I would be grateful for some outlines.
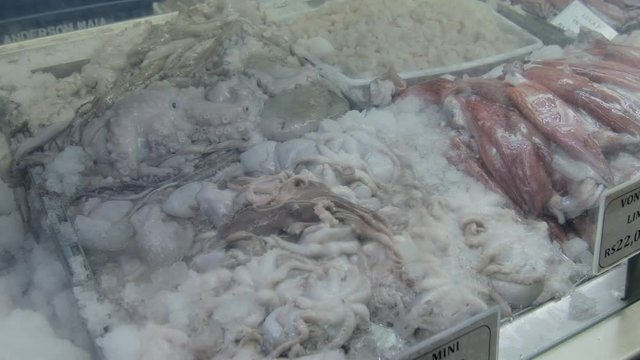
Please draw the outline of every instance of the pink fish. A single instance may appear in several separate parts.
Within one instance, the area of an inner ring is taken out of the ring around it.
[[[640,68],[640,47],[616,44],[610,42],[598,41],[594,47],[586,50],[590,54],[597,56],[601,56],[604,60],[609,60],[635,68]]]
[[[540,66],[531,68],[524,72],[525,77],[546,87],[564,100],[581,108],[615,131],[632,135],[640,135],[640,109],[634,100],[611,90],[596,85],[586,78],[567,71],[549,67]]]
[[[451,151],[447,153],[446,157],[448,161],[461,171],[466,173],[480,182],[489,190],[498,194],[504,195],[504,191],[500,187],[486,172],[479,160],[471,150],[463,142],[459,137],[455,136],[451,138]]]
[[[633,91],[640,91],[640,71],[628,66],[614,62],[606,61],[595,58],[591,58],[587,60],[568,59],[535,61],[535,64],[560,68],[568,68],[578,75],[583,76],[593,81],[598,83],[614,85],[626,89]]]
[[[478,128],[489,141],[498,152],[504,163],[508,164],[507,170],[509,174],[509,180],[524,202],[523,210],[529,215],[539,216],[542,212],[545,205],[553,194],[552,183],[546,171],[543,161],[539,158],[536,146],[532,143],[519,122],[514,119],[518,115],[505,106],[487,101],[477,96],[472,96],[466,100],[465,104]]]
[[[598,144],[591,136],[576,113],[572,110],[570,106],[543,86],[519,76],[511,80],[513,87],[507,89],[507,94],[520,111],[541,133],[564,149],[572,156],[587,163],[606,181],[610,183],[613,178],[607,162]]]
[[[618,27],[622,26],[626,23],[628,19],[625,13],[622,9],[615,5],[604,1],[605,0],[583,0],[584,3],[589,7],[595,10],[610,20],[609,22],[612,23]]]
[[[507,97],[506,91],[507,85],[502,81],[495,79],[471,78],[470,79],[458,80],[458,88],[468,95],[476,95],[492,102],[507,106],[513,107],[511,100]]]
[[[459,96],[455,96],[455,99],[460,102],[462,110],[468,129],[476,144],[478,152],[483,163],[488,172],[503,191],[521,210],[527,211],[528,207],[528,203],[515,184],[509,169],[510,165],[505,162],[500,153],[492,143],[491,139],[480,127],[467,108],[466,100]]]

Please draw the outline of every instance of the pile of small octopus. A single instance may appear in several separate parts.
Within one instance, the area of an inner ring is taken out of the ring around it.
[[[451,136],[451,151],[447,156],[451,163],[484,184],[486,188],[510,199],[513,207],[525,216],[539,218],[549,223],[552,237],[559,241],[567,240],[568,232],[577,234],[594,246],[594,210],[604,190],[635,178],[638,173],[638,149],[640,145],[640,71],[640,48],[612,43],[596,38],[586,49],[566,49],[563,58],[539,60],[524,65],[518,62],[504,65],[502,77],[494,78],[475,78],[463,80],[440,78],[419,84],[405,91],[401,96],[418,95],[428,104],[440,106],[450,114],[448,125],[454,130]]]
[[[571,286],[566,273],[553,280],[553,267],[569,266],[548,238],[546,223],[524,220],[514,210],[503,207],[503,198],[489,194],[483,209],[449,203],[446,198],[430,193],[417,181],[409,161],[377,138],[375,128],[366,125],[367,118],[358,113],[341,119],[320,121],[318,130],[286,141],[260,140],[241,153],[239,162],[232,162],[216,174],[195,182],[191,179],[164,185],[138,195],[108,193],[79,195],[70,207],[80,240],[94,268],[103,294],[129,315],[123,318],[114,315],[90,324],[108,358],[118,358],[122,339],[140,339],[139,356],[184,359],[326,356],[342,358],[392,357],[414,340],[436,333],[497,303],[506,317],[512,310],[564,294]],[[85,157],[90,150],[71,145],[58,155],[53,163],[76,152]],[[525,246],[510,245],[511,241],[530,242],[542,254],[531,257]],[[44,173],[48,181],[56,177],[50,167]],[[91,173],[90,164],[82,172]]]
[[[439,79],[405,89],[395,77],[396,101],[386,108],[347,112],[349,104],[309,66],[295,63],[261,29],[255,17],[226,16],[228,26],[217,26],[213,20],[168,33],[154,28],[147,32],[148,49],[122,61],[134,68],[76,94],[75,116],[18,145],[14,163],[41,174],[45,191],[63,198],[78,237],[96,275],[97,285],[106,306],[80,304],[90,331],[107,359],[152,359],[364,358],[397,356],[405,346],[496,305],[505,317],[519,309],[565,295],[584,274],[584,268],[561,252],[561,244],[550,240],[549,233],[570,237],[560,225],[594,207],[598,192],[627,176],[613,166],[633,156],[623,151],[639,144],[627,117],[623,82],[633,83],[629,76],[618,77],[615,90],[600,84],[580,85],[589,100],[605,95],[619,99],[622,110],[609,110],[606,124],[578,112],[543,86],[526,79],[537,71],[532,67],[521,76],[514,65],[506,81],[482,79],[449,80]],[[443,190],[431,189],[417,169],[419,158],[403,135],[418,131],[435,132],[446,146],[425,151],[434,155],[433,170],[451,175],[464,201]],[[610,44],[586,63],[573,58],[545,64],[543,80],[554,74],[580,79],[579,66],[611,65],[618,48]],[[194,16],[217,18],[221,4],[193,12]],[[195,34],[209,34],[212,29],[225,29],[212,41],[194,38]],[[82,109],[85,98],[92,98],[90,111]],[[446,152],[450,162],[473,177],[464,175],[445,160]],[[82,70],[99,67],[98,58]],[[603,154],[618,154],[611,164]],[[406,121],[420,119],[413,130]],[[450,134],[455,152],[447,151]],[[595,112],[584,102],[585,114]],[[96,95],[102,87],[113,90]],[[195,72],[183,70],[198,65]]]

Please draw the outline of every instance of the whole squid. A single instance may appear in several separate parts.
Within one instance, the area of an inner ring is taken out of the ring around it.
[[[480,182],[489,190],[498,194],[505,195],[499,184],[497,184],[485,170],[479,160],[472,151],[458,136],[451,137],[451,152],[447,153],[446,157],[448,161],[461,171],[466,173]]]
[[[548,67],[540,66],[531,68],[525,71],[525,77],[546,87],[564,100],[581,108],[607,126],[618,132],[633,135],[640,135],[640,108],[634,100],[604,87],[598,86],[585,77],[579,76],[569,71]]]
[[[589,53],[596,56],[601,56],[604,60],[609,60],[635,68],[640,68],[640,47],[636,47],[627,45],[623,45],[617,44],[603,40],[598,40],[593,48],[585,50]]]
[[[507,169],[510,181],[519,195],[515,200],[525,201],[520,206],[527,215],[541,216],[545,205],[553,194],[552,183],[546,170],[543,160],[539,157],[536,145],[531,142],[528,135],[521,126],[522,122],[515,119],[520,115],[502,105],[488,101],[473,95],[464,102],[471,115],[471,119],[477,126],[477,131],[481,131],[488,140],[498,152],[504,163],[508,164]]]
[[[516,73],[507,77],[507,81],[514,86],[507,89],[507,95],[520,111],[541,133],[564,149],[572,156],[589,164],[607,183],[611,183],[613,179],[609,166],[598,144],[588,132],[578,114],[565,102],[541,85],[528,80]]]
[[[565,60],[546,60],[534,62],[535,64],[558,67],[567,67],[576,74],[587,78],[595,82],[605,85],[613,85],[631,91],[640,92],[640,76],[634,74],[634,69],[624,65],[600,60],[588,61],[563,59]]]
[[[460,106],[460,110],[459,115],[463,116],[463,120],[466,124],[468,130],[474,140],[481,159],[487,171],[511,201],[524,211],[529,208],[527,200],[518,188],[516,184],[513,180],[509,169],[510,164],[506,163],[498,150],[492,142],[490,136],[482,128],[469,109],[467,104],[468,100],[457,94],[450,99],[459,102]]]
[[[510,107],[514,106],[513,104],[506,94],[507,84],[497,79],[473,78],[462,80],[457,81],[459,92],[469,95],[476,95],[489,101]]]

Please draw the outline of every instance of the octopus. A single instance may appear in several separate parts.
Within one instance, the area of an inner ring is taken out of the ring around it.
[[[306,342],[306,349],[326,351],[340,348],[345,343],[349,340],[358,325],[366,325],[369,321],[369,311],[366,305],[371,295],[371,285],[358,268],[349,263],[345,258],[339,257],[326,263],[319,269],[308,275],[304,287],[304,291],[293,302],[275,309],[266,318],[261,327],[265,338],[265,342],[268,348],[272,349],[270,356],[279,356],[285,351],[289,351],[290,356],[302,355],[304,350],[300,345]],[[313,339],[309,336],[314,333]]]
[[[272,140],[281,141],[289,140],[317,130],[321,119],[335,119],[350,109],[346,100],[325,87],[315,83],[306,85],[298,85],[292,89],[286,90],[271,98],[265,102],[260,128],[265,137]]]
[[[237,212],[229,222],[219,228],[218,236],[224,239],[237,232],[244,231],[263,236],[271,234],[298,235],[313,224],[321,222],[333,227],[342,224],[347,224],[361,241],[371,241],[378,242],[386,246],[400,268],[402,263],[401,257],[393,242],[393,236],[389,225],[386,220],[374,212],[362,207],[334,194],[322,183],[313,180],[313,175],[306,170],[297,175],[281,175],[277,179],[282,180],[271,183],[273,187],[273,194],[269,200],[245,208]],[[259,182],[263,180],[259,178],[253,181]]]
[[[164,176],[174,174],[180,171],[180,166],[193,155],[199,155],[221,149],[238,147],[253,136],[254,128],[261,105],[260,91],[248,79],[233,87],[234,93],[226,102],[214,102],[206,100],[204,88],[177,89],[165,82],[154,84],[145,89],[131,93],[120,100],[100,118],[88,124],[82,133],[82,144],[102,168],[105,174],[113,174],[132,179],[152,175]],[[177,158],[183,161],[169,161]]]

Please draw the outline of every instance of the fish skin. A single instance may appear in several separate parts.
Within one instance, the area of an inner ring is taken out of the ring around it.
[[[553,156],[549,140],[536,128],[521,115],[515,108],[511,108],[509,114],[509,119],[511,126],[518,127],[518,131],[526,135],[529,140],[534,144],[538,156],[543,163],[548,174],[552,174],[553,160]]]
[[[625,74],[631,75],[634,80],[639,81],[640,79],[640,69],[625,64],[612,61],[603,60],[595,58],[597,59],[591,59],[591,63],[594,67],[602,69],[616,71],[621,72]]]
[[[545,205],[553,193],[552,183],[546,170],[543,161],[539,158],[536,146],[530,140],[526,133],[522,132],[521,125],[512,119],[511,110],[505,106],[487,101],[477,96],[472,96],[466,100],[465,104],[471,115],[473,121],[499,153],[505,164],[508,164],[507,170],[514,188],[518,191],[526,205],[523,209],[527,215],[538,216],[542,214]]]
[[[597,86],[587,78],[559,69],[541,66],[531,68],[525,71],[524,76],[546,87],[565,101],[581,108],[607,126],[618,132],[633,135],[640,135],[640,108],[630,99],[623,95],[602,87]]]
[[[528,208],[528,202],[520,192],[512,180],[512,175],[510,174],[509,167],[489,138],[479,126],[467,108],[466,102],[467,100],[460,96],[453,97],[461,104],[462,113],[464,114],[464,119],[467,123],[467,127],[477,146],[478,152],[483,163],[488,172],[503,191],[512,201],[517,207],[526,212]]]
[[[541,133],[564,149],[572,156],[589,164],[609,185],[612,181],[613,177],[607,161],[597,143],[590,135],[577,114],[573,111],[569,105],[541,85],[526,80],[506,90],[509,97],[520,111]]]
[[[625,89],[636,92],[640,92],[640,71],[631,67],[616,63],[593,58],[586,61],[582,60],[560,59],[562,60],[545,60],[537,61],[533,64],[561,68],[568,68],[576,74],[587,78],[598,83],[618,86]]]
[[[458,88],[462,89],[470,95],[477,95],[489,101],[506,106],[513,107],[513,104],[506,94],[506,89],[507,87],[505,83],[496,79],[472,78],[473,79],[459,80],[458,83]]]
[[[482,166],[482,165],[475,155],[459,137],[453,136],[450,140],[452,151],[446,154],[447,160],[457,168],[474,178],[484,185],[488,190],[501,195],[506,196],[505,192],[501,188],[490,176]]]
[[[521,116],[515,108],[515,104],[508,98],[506,91],[508,85],[503,81],[495,79],[491,79],[473,78],[475,79],[460,80],[458,88],[463,90],[468,95],[476,95],[489,101],[495,103],[500,104],[511,110],[508,114],[510,126],[518,127],[517,131],[523,133],[535,145],[538,155],[545,165],[548,173],[551,173],[552,165],[552,155],[549,142],[538,130]]]
[[[603,57],[603,59],[626,65],[636,69],[640,68],[640,47],[616,44],[610,42],[598,41],[594,47],[586,50],[590,54]]]

